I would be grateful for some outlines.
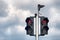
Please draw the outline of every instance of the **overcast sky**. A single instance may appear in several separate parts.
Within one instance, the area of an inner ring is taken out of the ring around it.
[[[39,37],[40,40],[60,40],[60,0],[0,0],[0,40],[35,40],[35,37],[33,36],[26,35],[25,26],[26,26],[25,19],[30,16],[34,16],[35,13],[37,13],[37,5],[40,4],[45,5],[45,7],[41,9],[40,13],[44,16],[48,17],[49,19],[49,30],[48,35],[44,36],[40,37],[42,36]]]

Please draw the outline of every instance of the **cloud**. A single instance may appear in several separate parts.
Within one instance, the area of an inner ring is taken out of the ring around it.
[[[2,0],[0,0],[0,17],[4,17],[8,16],[7,10],[6,10],[8,5]]]
[[[60,0],[54,0],[53,4],[57,6],[60,6]]]
[[[0,28],[5,28],[11,26],[18,25],[19,23],[19,21],[17,17],[10,17],[12,16],[5,18],[1,18],[0,24]],[[6,19],[6,20],[5,21],[5,19]]]
[[[55,27],[60,30],[60,22],[57,22]]]
[[[21,21],[25,20],[25,18],[31,15],[33,15],[30,10],[28,10],[18,9],[12,5],[9,5],[8,8],[9,13],[8,11],[9,14],[7,15],[12,16],[17,16],[20,20]]]
[[[53,27],[51,28],[50,28],[48,36],[60,36],[60,30]]]
[[[19,25],[19,26],[10,27],[6,28],[4,33],[8,36],[11,35],[20,34],[18,35],[25,34],[25,27]]]
[[[12,5],[18,7],[22,6],[22,5],[26,6],[24,5],[28,5],[33,1],[31,0],[8,0],[10,1],[6,0],[5,1],[6,3],[10,5]],[[7,3],[7,1],[8,1],[8,2]]]
[[[2,32],[3,33],[3,37],[6,39],[3,40],[11,40],[9,39],[14,40],[16,39],[17,40],[17,39],[20,40],[18,39],[25,40],[23,39],[25,35],[26,37],[25,33],[25,31],[24,27],[26,27],[21,25],[25,25],[25,21],[26,17],[30,17],[29,16],[34,14],[30,14],[32,13],[28,10],[17,9],[11,4],[9,4],[7,10],[8,12],[8,16],[6,17],[0,18],[0,28],[1,32],[0,33]],[[17,26],[20,25],[22,26]],[[24,35],[23,36],[23,34],[24,34]],[[5,36],[6,36],[7,37],[5,37]],[[22,36],[22,37],[21,38],[21,36]]]
[[[24,33],[25,31],[25,27],[20,26],[16,26],[18,27],[15,27],[18,33],[21,34],[19,33]]]
[[[46,0],[48,1],[42,0],[37,1],[39,0],[9,0],[8,3],[8,4],[13,6],[14,7],[15,7],[20,10],[20,9],[24,10],[28,10],[32,12],[33,13],[37,12],[37,6],[39,3],[42,4],[46,5],[52,3],[52,0]],[[6,2],[7,2],[7,1],[6,0]]]
[[[50,21],[49,22],[49,26],[52,27],[57,27],[58,28],[56,25],[57,22],[60,22],[59,15],[60,15],[58,11],[59,10],[53,7],[51,8],[50,9],[50,13],[49,17],[50,15],[49,19]]]
[[[4,40],[4,37],[0,37],[0,40]]]
[[[21,24],[21,25],[25,25],[25,22],[26,17],[30,17],[28,16],[32,15],[34,14],[30,14],[32,13],[28,10],[24,10],[20,9],[20,10],[15,8],[14,6],[10,5],[8,5],[8,10],[7,8],[8,12],[8,16],[3,18],[1,18],[0,19],[1,19],[0,22],[1,22],[0,25],[0,26],[5,28],[6,27],[17,25]],[[24,23],[24,24],[23,24],[23,23]]]
[[[60,36],[60,28],[59,30],[60,26],[59,28],[60,24],[59,26],[60,22],[59,24],[60,21],[59,16],[60,18],[59,14],[60,16],[59,12],[60,14],[59,10],[54,7],[51,7],[49,10],[49,15],[50,13],[49,18],[49,29],[48,36],[52,39],[55,39],[56,35],[57,36]],[[59,38],[56,38],[56,40],[57,39]],[[55,37],[53,37],[54,35]],[[58,25],[57,26],[57,24],[58,24]],[[51,38],[51,37],[52,37],[52,38]]]
[[[11,1],[10,0],[8,4],[11,5],[17,8],[17,9],[19,9],[19,10],[22,9],[22,10],[28,10],[32,12],[36,9],[34,5],[34,0],[11,0]],[[12,2],[11,2],[12,1]]]
[[[43,0],[35,0],[39,5],[39,3],[42,4],[46,4],[44,5],[49,4],[50,4],[54,1],[52,0],[45,0],[47,1]]]
[[[6,27],[5,34],[7,35],[11,35],[12,34],[11,29],[9,26],[7,29]]]
[[[1,39],[6,40],[21,40],[19,39],[24,40],[26,35],[25,34],[25,28],[23,26],[17,25],[19,26],[13,26],[15,27],[11,26],[13,27],[8,27],[3,30],[4,31],[0,30],[0,39],[3,40]],[[1,33],[2,33],[2,34],[1,35]]]
[[[31,0],[13,0],[13,4],[20,5],[27,5],[31,3],[33,1]]]

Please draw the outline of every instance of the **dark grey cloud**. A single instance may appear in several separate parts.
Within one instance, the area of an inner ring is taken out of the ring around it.
[[[8,14],[6,10],[8,5],[2,0],[0,0],[0,17],[6,17]]]

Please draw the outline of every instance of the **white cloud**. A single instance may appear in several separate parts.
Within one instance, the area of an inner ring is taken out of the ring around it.
[[[25,27],[18,25],[19,26],[10,27],[6,28],[5,32],[3,32],[7,35],[11,35],[14,34],[12,35],[17,34],[25,34],[26,30],[25,32]]]
[[[50,16],[49,21],[49,35],[48,33],[49,36],[60,35],[60,30],[55,28],[57,22],[60,22],[60,21],[59,17],[60,18],[59,14],[60,16],[59,11],[59,10],[53,7],[52,6],[49,10],[50,14],[49,12],[50,15],[48,16]]]
[[[20,26],[15,27],[18,33],[20,34],[21,33],[25,33],[25,27],[18,25]]]
[[[50,11],[51,18],[51,22],[55,22],[57,18],[56,18],[58,15],[57,10],[55,8],[51,8]],[[52,19],[53,19],[53,20],[52,21]]]
[[[54,27],[55,27],[57,22],[60,22],[59,16],[60,18],[59,14],[60,15],[57,9],[53,7],[51,9],[50,7],[49,14],[50,14],[49,17],[50,15],[49,20],[49,26]]]
[[[33,3],[40,4],[38,3],[43,4],[50,4],[55,0],[8,0],[10,1],[6,0],[5,1],[6,3],[11,4],[16,6],[19,5],[19,6],[24,5],[35,4]]]
[[[28,18],[31,14],[32,15],[30,11],[28,10],[18,10],[16,14],[17,16],[20,20],[20,21],[24,22],[27,16]]]
[[[12,1],[18,5],[20,4],[21,5],[27,5],[31,3],[31,0],[14,0]]]
[[[3,0],[9,5],[13,3],[12,0]]]
[[[37,3],[44,4],[50,4],[54,1],[52,0],[36,0]]]
[[[60,16],[58,15],[60,15],[57,9],[55,8],[51,8],[50,10],[51,18],[51,22],[57,22],[55,21],[60,20],[59,18]],[[52,21],[52,19],[53,19],[53,20]]]
[[[17,19],[19,22],[23,22],[24,23],[27,16],[28,18],[31,14],[32,17],[33,14],[28,10],[17,9],[12,5],[8,5],[8,10],[7,8],[8,14],[8,16],[3,18],[0,18],[1,19],[0,22],[7,22],[9,19],[10,21],[15,20],[15,17],[19,18]]]
[[[9,4],[8,7],[7,12],[8,10],[8,16],[3,18],[0,18],[1,20],[0,21],[3,22],[7,22],[8,20],[13,21],[15,20],[15,16],[16,17],[20,20],[18,21],[25,22],[26,17],[30,17],[28,16],[32,15],[30,16],[34,15],[28,10],[17,9],[11,4]],[[19,25],[18,26],[12,27],[10,27],[6,28],[5,33],[7,35],[16,34],[14,33],[18,34],[22,34],[25,33],[25,28]]]
[[[16,9],[14,6],[10,5],[9,4],[8,9],[9,14],[7,15],[12,16],[16,16],[21,20],[19,21],[23,21],[21,22],[25,21],[25,18],[31,16],[29,15],[34,15],[28,10]]]
[[[27,5],[31,3],[33,1],[31,0],[4,0],[7,4],[8,2],[8,5],[12,4],[13,5]]]

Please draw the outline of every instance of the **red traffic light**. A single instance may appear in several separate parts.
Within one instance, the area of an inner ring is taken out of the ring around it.
[[[29,18],[27,18],[26,21],[29,25],[30,24],[32,23],[32,20]]]
[[[45,18],[42,20],[42,24],[46,24],[50,21],[46,18]]]
[[[42,24],[46,24],[47,23],[46,20],[42,20]]]
[[[31,24],[32,22],[32,20],[29,20],[28,23]]]

